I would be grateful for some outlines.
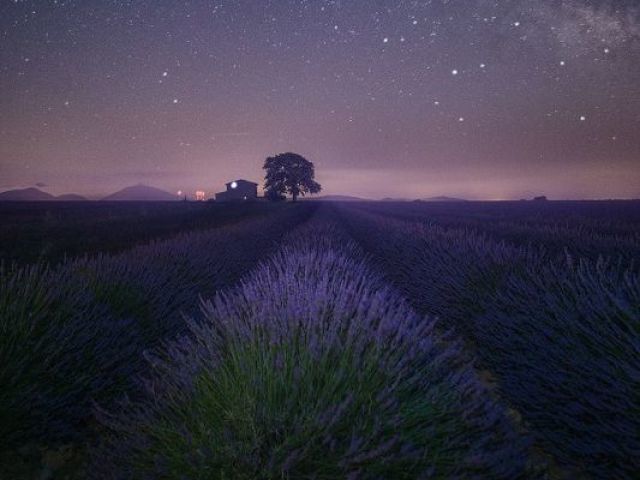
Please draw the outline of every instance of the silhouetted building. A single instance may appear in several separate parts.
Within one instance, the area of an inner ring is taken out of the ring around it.
[[[216,201],[249,201],[257,199],[257,183],[256,183],[240,179],[225,184],[227,189],[228,190],[216,194]]]
[[[533,198],[534,201],[543,202],[548,200],[546,196],[538,196]]]

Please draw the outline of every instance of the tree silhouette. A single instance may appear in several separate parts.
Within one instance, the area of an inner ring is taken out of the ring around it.
[[[264,188],[267,198],[274,200],[283,199],[286,194],[292,195],[292,201],[296,201],[297,197],[309,193],[317,193],[321,191],[321,185],[314,180],[314,164],[300,155],[289,152],[266,158],[263,169],[266,171]]]

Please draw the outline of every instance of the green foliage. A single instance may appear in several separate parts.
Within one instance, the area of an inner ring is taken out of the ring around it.
[[[268,157],[265,162],[263,167],[266,172],[264,189],[267,197],[271,200],[278,200],[283,199],[286,194],[291,195],[294,202],[300,194],[303,196],[308,193],[319,193],[321,190],[321,185],[314,180],[314,164],[300,155],[293,153],[283,153],[272,157]]]
[[[98,478],[309,479],[321,478],[388,479],[524,478],[527,474],[527,440],[516,432],[502,407],[489,396],[462,354],[459,342],[436,335],[433,321],[417,316],[382,280],[368,271],[360,253],[334,228],[324,232],[307,226],[296,233],[297,244],[287,245],[234,290],[218,295],[203,307],[204,318],[190,322],[190,335],[169,343],[148,357],[152,371],[144,381],[147,388],[145,397],[122,405],[116,413],[101,412],[101,422],[110,432],[102,446],[94,452],[92,465],[99,471]]]

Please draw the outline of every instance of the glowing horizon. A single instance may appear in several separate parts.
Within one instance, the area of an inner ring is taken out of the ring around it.
[[[46,5],[26,0],[0,6],[1,59],[0,96],[0,190],[45,184],[44,190],[55,194],[76,193],[96,198],[139,182],[173,192],[218,191],[233,178],[246,178],[262,184],[265,157],[292,150],[314,162],[324,195],[419,198],[443,195],[473,199],[518,199],[541,195],[559,199],[640,198],[640,12],[632,1],[608,0],[597,6],[576,0],[537,2],[535,9],[528,1],[454,3],[352,2],[286,0],[262,4],[244,0],[228,4],[213,1],[195,5],[165,1],[129,3],[88,1],[79,6],[69,1]]]

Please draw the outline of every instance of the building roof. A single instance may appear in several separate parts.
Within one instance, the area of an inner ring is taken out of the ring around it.
[[[258,183],[249,181],[243,179],[239,179],[227,183],[224,185],[231,185],[234,181],[237,183],[242,183],[256,185],[257,187]]]

